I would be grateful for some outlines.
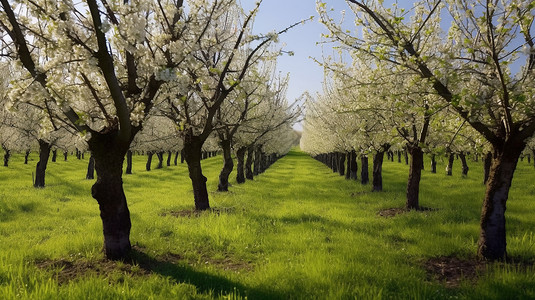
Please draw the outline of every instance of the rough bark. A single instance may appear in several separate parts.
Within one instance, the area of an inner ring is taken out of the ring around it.
[[[247,149],[247,147],[241,147],[237,150],[236,154],[237,158],[237,172],[236,179],[238,184],[244,183],[245,181],[245,170],[244,172],[245,164],[245,156]]]
[[[87,173],[86,175],[86,179],[90,180],[94,179],[94,172],[95,166],[94,155],[91,153],[88,163]]]
[[[486,184],[488,180],[490,171],[490,169],[492,162],[492,152],[489,151],[485,156],[484,163],[484,179],[483,183]]]
[[[467,176],[469,169],[468,164],[467,166],[466,156],[464,152],[462,150],[459,154],[459,157],[461,161],[462,165],[462,176]]]
[[[354,150],[349,153],[350,154],[349,167],[349,175],[350,179],[357,180],[357,178],[358,166],[356,158],[357,158],[356,152]]]
[[[421,177],[422,168],[423,162],[423,153],[421,148],[417,145],[411,145],[407,147],[411,159],[410,162],[409,175],[407,187],[406,200],[406,209],[410,210],[415,209],[419,209],[419,188]]]
[[[448,163],[446,169],[446,175],[451,176],[452,176],[452,169],[455,157],[453,153],[449,153],[448,156]]]
[[[372,185],[372,191],[381,191],[383,190],[382,179],[382,168],[385,150],[382,150],[377,152],[374,156],[373,161]]]
[[[50,154],[51,147],[49,143],[43,140],[38,140],[40,152],[39,150],[39,160],[36,166],[36,170],[35,177],[34,187],[41,188],[45,187],[45,178],[47,165]]]
[[[132,174],[132,158],[133,154],[131,150],[128,150],[126,154],[127,164],[125,173],[128,174]]]
[[[478,256],[482,259],[493,261],[494,260],[502,260],[507,258],[506,243],[506,222],[505,218],[506,204],[510,187],[517,164],[520,155],[525,146],[525,142],[518,142],[513,139],[499,146],[493,146],[492,160],[489,175],[486,186],[486,190],[481,215],[480,227],[481,229],[478,244]]]
[[[164,152],[160,151],[155,154],[157,154],[158,162],[156,169],[160,169],[163,168],[163,158]]]
[[[25,153],[24,160],[24,164],[28,164],[28,160],[30,152],[30,150],[27,150]],[[55,160],[52,161],[55,162]]]
[[[361,158],[361,184],[364,184],[362,185],[369,183],[369,175],[368,156],[366,155],[362,155]]]
[[[245,173],[246,179],[253,180],[254,176],[254,173],[252,168],[254,160],[254,147],[255,146],[251,145],[247,147],[247,157],[245,165]]]
[[[98,202],[103,226],[104,244],[104,250],[105,254],[108,259],[117,260],[126,259],[130,256],[131,246],[129,238],[131,227],[130,215],[125,196],[123,187],[122,174],[122,169],[125,156],[129,147],[129,141],[122,141],[118,138],[117,129],[111,129],[104,133],[93,133],[88,143],[95,160],[95,168],[97,175],[97,179],[91,190],[93,198]]]
[[[436,173],[437,171],[437,167],[436,156],[437,155],[433,154],[431,156],[431,173]]]
[[[338,161],[338,172],[340,176],[344,176],[345,174],[345,167],[344,162],[345,164],[345,154],[343,153],[337,153]]]
[[[228,185],[229,187],[228,179],[233,169],[234,163],[233,165],[233,160],[231,154],[231,141],[229,140],[222,140],[221,142],[221,146],[223,150],[223,158],[224,164],[219,176],[218,191],[228,191]]]
[[[152,151],[148,151],[147,154],[146,171],[150,171],[151,169],[151,165],[152,161],[153,153]]]
[[[196,210],[206,210],[210,208],[208,194],[206,186],[207,178],[202,173],[201,161],[202,157],[202,142],[198,136],[188,133],[185,138],[184,149],[185,159],[187,163],[189,172],[189,176],[192,182],[195,206]]]
[[[10,150],[9,150],[5,148],[4,149],[4,158],[3,156],[4,167],[8,167],[9,165],[9,161],[11,154]]]

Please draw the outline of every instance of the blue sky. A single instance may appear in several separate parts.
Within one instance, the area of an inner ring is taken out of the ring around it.
[[[255,20],[254,29],[254,33],[266,33],[274,30],[279,31],[301,20],[314,16],[314,20],[308,22],[295,28],[279,37],[280,45],[284,45],[285,51],[292,51],[296,54],[293,56],[286,55],[279,57],[278,68],[282,73],[290,73],[290,79],[287,97],[290,103],[300,96],[303,92],[308,91],[313,94],[317,91],[321,91],[323,78],[323,69],[309,57],[314,57],[321,60],[322,52],[322,46],[315,44],[321,40],[321,33],[326,31],[323,25],[319,23],[315,0],[263,0],[258,14]],[[348,10],[350,9],[344,0],[333,0],[328,3],[328,7],[333,7],[335,11]],[[252,8],[256,0],[241,0],[244,8]],[[333,51],[329,47],[324,45],[324,50],[327,55]]]

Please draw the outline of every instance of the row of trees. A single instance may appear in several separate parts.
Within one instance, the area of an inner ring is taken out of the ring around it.
[[[535,131],[534,96],[533,92],[535,52],[533,37],[535,1],[494,1],[478,2],[429,0],[415,1],[413,7],[385,6],[382,1],[348,0],[349,7],[354,14],[357,30],[346,29],[344,23],[334,19],[324,2],[319,2],[317,7],[323,23],[329,31],[324,37],[339,44],[340,58],[325,58],[322,63],[332,78],[326,85],[324,94],[307,108],[307,120],[303,137],[303,147],[313,154],[341,151],[355,151],[364,154],[373,152],[379,164],[385,151],[406,149],[411,158],[406,207],[410,209],[419,209],[418,192],[424,150],[435,155],[435,151],[464,153],[468,151],[480,153],[490,150],[488,176],[482,209],[478,254],[482,259],[493,260],[506,258],[505,210],[509,191],[518,159]],[[325,136],[333,137],[325,142]]]
[[[225,159],[229,157],[229,144],[241,147],[259,147],[270,144],[274,148],[263,150],[268,153],[284,152],[283,138],[270,143],[274,136],[288,136],[289,124],[296,118],[297,110],[286,103],[284,92],[287,80],[274,75],[275,61],[281,50],[274,46],[278,35],[292,27],[263,35],[252,35],[251,27],[260,2],[250,11],[244,11],[235,0],[191,1],[176,0],[128,1],[88,0],[82,3],[74,3],[68,0],[54,1],[15,1],[1,0],[0,25],[2,37],[2,53],[12,68],[7,107],[19,119],[30,109],[37,113],[30,123],[39,125],[38,138],[43,159],[48,158],[52,137],[65,130],[83,137],[94,160],[97,179],[90,192],[99,204],[103,228],[105,253],[109,259],[122,259],[129,255],[131,247],[129,237],[131,225],[128,207],[122,184],[123,157],[138,143],[150,142],[150,135],[168,136],[174,146],[183,149],[193,187],[196,210],[210,209],[205,177],[201,167],[202,149],[212,135],[218,137]],[[228,162],[220,180],[223,189],[230,164]],[[47,159],[37,165],[45,169]]]

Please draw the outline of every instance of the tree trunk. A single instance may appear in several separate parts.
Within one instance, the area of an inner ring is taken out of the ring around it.
[[[90,180],[94,179],[94,173],[95,165],[94,156],[92,151],[89,159],[88,166],[87,170],[86,179]]]
[[[152,161],[153,153],[152,151],[148,151],[147,154],[146,171],[150,171],[151,169],[151,165]]]
[[[467,176],[469,169],[468,164],[467,166],[466,156],[464,152],[462,150],[459,154],[460,159],[462,164],[462,174],[463,176]]]
[[[484,163],[484,182],[482,183],[486,184],[488,180],[491,166],[492,162],[492,154],[489,150],[485,156]]]
[[[188,133],[185,138],[184,145],[184,149],[185,159],[187,163],[189,172],[189,176],[192,182],[195,206],[196,210],[206,210],[210,208],[208,194],[206,186],[207,178],[202,173],[201,163],[202,153],[202,142],[199,137]]]
[[[170,151],[169,150],[167,154],[168,154],[166,165],[169,166],[167,167],[171,166],[171,164],[172,152]]]
[[[405,164],[408,165],[409,163],[409,159],[408,154],[406,149],[403,151],[404,153]]]
[[[253,180],[254,176],[254,171],[253,173],[252,167],[254,159],[254,147],[255,146],[251,145],[247,147],[247,157],[245,165],[245,175],[246,179]]]
[[[238,184],[240,184],[245,182],[245,177],[244,166],[245,156],[247,149],[247,147],[240,147],[237,151],[236,155],[237,157],[237,174],[236,179]]]
[[[354,150],[349,153],[350,157],[349,163],[349,167],[348,171],[350,179],[357,180],[358,165],[357,162],[356,158],[357,158],[356,152]]]
[[[131,150],[128,150],[126,154],[127,161],[126,174],[132,174],[132,158],[133,154]]]
[[[341,153],[337,153],[338,159],[338,172],[340,176],[346,175],[345,174],[345,164],[344,166],[345,160],[345,154],[340,152]]]
[[[423,153],[421,148],[417,145],[411,145],[407,148],[411,158],[410,165],[408,182],[407,186],[406,201],[406,209],[410,210],[415,209],[419,209],[419,188],[421,176],[423,161]]]
[[[24,164],[28,164],[28,160],[30,152],[30,150],[26,150],[24,158]]]
[[[93,133],[90,140],[88,142],[90,150],[94,157],[97,179],[91,190],[93,198],[98,202],[103,226],[104,244],[104,251],[107,258],[114,260],[123,260],[128,258],[131,250],[131,246],[129,238],[131,227],[130,215],[123,187],[122,174],[122,169],[125,155],[129,147],[129,142],[120,141],[117,136],[117,129],[113,129],[106,133]]]
[[[259,174],[260,174],[262,160],[261,149],[261,147],[263,146],[259,145],[255,147],[255,154],[253,171],[253,175],[256,176]]]
[[[382,191],[382,167],[384,156],[384,150],[382,150],[377,152],[374,156],[373,161],[372,185],[372,191]]]
[[[448,163],[446,168],[446,172],[448,176],[452,176],[452,169],[455,157],[453,153],[449,153],[448,159]]]
[[[351,177],[350,178],[351,160],[351,151],[350,153],[349,151],[345,153],[346,161],[346,166],[345,179],[349,180]]]
[[[398,163],[401,163],[401,151],[397,150],[399,151],[395,151],[397,152],[397,155]]]
[[[231,141],[229,140],[222,140],[221,142],[221,146],[223,150],[223,156],[224,164],[219,176],[218,191],[228,191],[228,179],[232,171],[234,166],[231,154]]]
[[[51,147],[49,143],[45,141],[41,140],[39,140],[38,139],[40,152],[39,153],[39,162],[37,163],[36,170],[35,178],[34,187],[38,188],[42,188],[45,187],[45,178],[47,165],[50,154]]]
[[[77,159],[79,159],[80,161],[81,157],[81,151],[78,150],[78,148],[76,148],[76,155]]]
[[[524,142],[515,142],[513,141],[506,142],[500,147],[493,146],[492,160],[481,214],[481,219],[480,223],[481,229],[478,244],[478,256],[483,259],[492,261],[506,259],[507,254],[506,249],[506,235],[505,220],[506,202],[513,177],[520,154],[525,146]]]
[[[9,161],[11,154],[10,155],[10,150],[9,150],[5,148],[4,149],[4,153],[5,151],[4,158],[4,167],[8,167],[9,165]]]
[[[160,169],[163,168],[163,156],[164,152],[160,151],[158,153],[157,151],[158,164],[156,168],[156,169]]]
[[[52,151],[52,162],[56,162],[57,156],[57,149],[56,149]]]
[[[64,161],[67,161],[68,153],[68,151],[64,151],[63,153],[64,157]]]
[[[175,152],[174,161],[174,165],[177,166],[178,162],[179,151],[177,151]]]
[[[181,151],[181,164],[185,162],[185,154],[186,156],[185,151],[184,147]]]
[[[335,173],[339,172],[338,171],[338,155],[335,151],[332,155],[332,171]]]
[[[437,168],[435,167],[437,167],[436,156],[437,155],[433,154],[431,156],[431,173],[436,173]]]
[[[361,184],[364,184],[362,185],[369,183],[369,175],[368,156],[366,155],[362,155],[361,158]]]

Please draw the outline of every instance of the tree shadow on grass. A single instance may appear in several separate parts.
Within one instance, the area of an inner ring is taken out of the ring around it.
[[[202,293],[211,293],[218,296],[233,293],[255,299],[285,299],[284,295],[275,291],[262,288],[252,287],[247,286],[242,283],[230,280],[222,276],[209,273],[197,270],[181,262],[182,258],[178,255],[174,254],[167,254],[160,257],[153,257],[147,254],[140,248],[134,247],[131,257],[131,263],[135,264],[149,273],[154,273],[174,279],[177,282],[192,284]]]

